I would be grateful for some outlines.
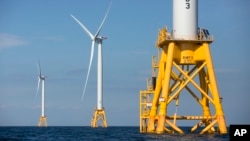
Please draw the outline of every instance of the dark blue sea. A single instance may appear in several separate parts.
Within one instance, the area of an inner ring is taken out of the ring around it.
[[[150,141],[154,140],[167,141],[229,141],[229,134],[225,135],[213,134],[200,135],[199,133],[190,133],[186,132],[191,128],[185,127],[181,128],[185,131],[184,135],[173,134],[169,134],[165,133],[160,135],[155,134],[143,133],[139,133],[139,127],[114,127],[102,128],[80,127],[66,127],[58,126],[56,127],[16,127],[0,127],[0,141],[17,141],[21,140],[26,141],[36,140],[43,141],[82,141],[80,140],[87,141],[98,141],[102,140],[109,141]]]

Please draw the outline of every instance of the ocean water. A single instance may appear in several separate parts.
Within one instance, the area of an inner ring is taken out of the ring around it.
[[[200,135],[199,133],[186,133],[191,128],[185,127],[181,128],[185,131],[184,135],[173,134],[169,134],[165,133],[160,135],[155,134],[143,133],[139,133],[139,127],[114,127],[102,128],[80,127],[63,127],[60,126],[56,127],[41,127],[43,128],[35,127],[0,127],[0,141],[14,141],[18,140],[29,141],[35,140],[44,141],[82,141],[80,140],[87,141],[100,141],[104,140],[111,141],[149,141],[153,140],[168,141],[229,141],[229,134],[225,135],[213,134]]]

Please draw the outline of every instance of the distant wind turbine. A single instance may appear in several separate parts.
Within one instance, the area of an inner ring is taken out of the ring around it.
[[[99,111],[99,114],[102,113],[101,115],[104,115],[104,119],[105,118],[104,107],[103,109],[102,98],[102,89],[103,91],[102,84],[102,41],[107,38],[103,36],[99,36],[99,34],[106,19],[110,9],[112,3],[110,3],[109,7],[96,33],[94,34],[91,33],[77,18],[72,15],[71,16],[82,28],[88,35],[91,38],[92,42],[91,49],[90,60],[87,75],[86,79],[82,96],[81,100],[83,100],[85,93],[89,76],[89,73],[91,68],[94,52],[94,48],[96,42],[98,45],[98,55],[97,72],[97,109],[95,110]],[[104,126],[108,126],[106,125],[106,118],[104,121]],[[95,123],[96,121],[95,119],[91,120]],[[96,126],[92,124],[92,128]],[[94,117],[96,117],[95,114]],[[98,112],[97,115],[98,117]],[[103,112],[100,112],[101,111]]]
[[[42,82],[42,87],[41,92],[42,96],[41,94],[42,99],[41,106],[41,115],[38,125],[39,127],[45,125],[43,126],[47,126],[47,123],[45,113],[45,79],[48,77],[43,75],[42,74],[40,63],[40,61],[38,61],[38,64],[37,64],[39,76],[38,77],[38,84],[37,86],[36,97],[39,91],[40,82]]]

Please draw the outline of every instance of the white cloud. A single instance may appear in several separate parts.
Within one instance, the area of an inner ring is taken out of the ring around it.
[[[27,41],[26,41],[20,37],[15,35],[3,33],[0,33],[0,49],[14,47],[21,46],[27,44]]]

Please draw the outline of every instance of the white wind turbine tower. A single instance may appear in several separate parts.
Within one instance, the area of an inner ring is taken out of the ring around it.
[[[83,92],[82,99],[83,100],[85,93],[89,75],[90,70],[92,62],[94,51],[94,47],[96,42],[98,45],[98,51],[97,76],[97,106],[93,115],[93,117],[91,121],[91,127],[98,127],[97,121],[102,121],[103,123],[103,127],[107,127],[107,123],[106,119],[105,112],[102,101],[102,93],[103,89],[102,82],[102,41],[107,38],[99,35],[100,32],[108,14],[111,7],[111,2],[106,13],[104,18],[101,23],[95,35],[92,34],[79,20],[72,15],[71,16],[82,28],[89,36],[91,38],[92,42],[90,58],[90,60],[87,75],[85,84]]]
[[[43,126],[47,126],[47,122],[45,114],[45,78],[46,80],[47,76],[42,75],[41,66],[40,67],[40,63],[39,61],[37,65],[39,74],[38,78],[38,82],[36,94],[37,95],[39,91],[40,82],[42,82],[42,87],[41,92],[42,96],[41,94],[42,99],[41,104],[41,116],[39,120],[38,126],[40,127]]]

